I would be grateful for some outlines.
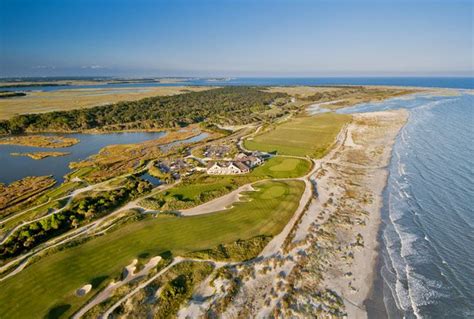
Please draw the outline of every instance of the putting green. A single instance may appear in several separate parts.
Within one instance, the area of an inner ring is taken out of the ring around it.
[[[293,178],[302,177],[310,171],[312,165],[310,161],[305,159],[284,157],[280,156],[276,156],[269,159],[263,165],[256,168],[249,174],[251,176],[267,178]]]
[[[273,166],[269,168],[269,170],[278,172],[283,171],[290,171],[295,170],[298,165],[300,161],[300,160],[292,158],[283,158],[283,161],[279,164]]]

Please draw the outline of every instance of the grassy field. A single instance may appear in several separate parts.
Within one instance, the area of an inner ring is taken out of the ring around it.
[[[260,191],[248,193],[252,200],[238,203],[230,210],[205,215],[189,217],[179,217],[167,216],[145,219],[98,238],[43,258],[15,276],[0,283],[0,312],[3,318],[36,318],[46,316],[51,309],[65,309],[64,317],[71,315],[87,299],[74,296],[75,290],[87,283],[96,282],[119,275],[123,267],[139,256],[153,256],[169,251],[176,255],[211,248],[221,243],[227,243],[260,235],[275,235],[281,231],[296,209],[304,188],[303,181],[288,181],[284,182],[268,181],[259,184]],[[98,289],[94,289],[89,295],[93,295]]]
[[[272,128],[254,137],[245,141],[245,147],[252,150],[259,150],[269,152],[276,152],[279,154],[299,156],[310,156],[314,158],[319,158],[323,156],[334,142],[337,135],[343,126],[351,119],[351,115],[346,115],[331,113],[324,113],[316,116],[307,116],[294,118],[282,124]]]
[[[301,177],[308,173],[311,168],[311,163],[309,160],[305,160],[297,158],[279,157],[274,157],[269,159],[265,164],[254,169],[249,175],[257,177],[274,178],[294,178]]]
[[[0,100],[0,119],[8,119],[18,114],[37,113],[84,108],[113,103],[120,101],[128,101],[137,100],[142,98],[163,95],[170,95],[179,94],[190,91],[200,91],[210,89],[207,87],[184,87],[179,87],[120,88],[88,89],[81,89],[61,90],[46,92],[29,92],[26,96],[11,98],[4,98]]]

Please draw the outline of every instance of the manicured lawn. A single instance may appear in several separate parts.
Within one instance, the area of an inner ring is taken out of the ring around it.
[[[252,150],[257,150],[269,152],[276,152],[279,154],[299,156],[310,156],[314,158],[320,158],[324,155],[334,142],[337,135],[343,126],[351,119],[351,115],[346,115],[331,113],[324,113],[314,116],[307,116],[294,118],[272,129],[245,141],[245,147]]]
[[[270,159],[263,165],[256,168],[250,173],[250,176],[272,178],[292,178],[301,177],[308,173],[311,168],[311,161],[297,158],[279,157],[278,156]]]
[[[123,268],[139,255],[153,256],[168,251],[178,255],[193,251],[211,248],[221,243],[229,243],[239,239],[246,239],[259,235],[275,235],[281,231],[296,209],[304,188],[304,183],[300,181],[268,181],[258,184],[259,192],[250,192],[248,196],[253,200],[235,204],[231,210],[204,215],[189,217],[176,217],[166,216],[146,219],[132,224],[78,246],[70,248],[43,258],[15,276],[0,283],[0,312],[2,318],[43,318],[52,308],[65,309],[64,317],[70,316],[87,299],[74,296],[74,292],[83,285],[99,278],[112,278],[118,276]],[[88,296],[92,295],[97,291],[93,289]]]

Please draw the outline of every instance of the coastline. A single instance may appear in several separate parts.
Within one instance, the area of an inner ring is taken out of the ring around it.
[[[384,224],[382,215],[386,213],[388,201],[387,200],[387,187],[389,174],[388,171],[388,167],[392,160],[394,143],[399,136],[400,132],[406,124],[409,118],[407,118],[404,125],[400,127],[390,147],[390,156],[387,162],[385,183],[381,195],[382,204],[379,210],[379,216],[378,229],[376,237],[376,243],[375,260],[372,271],[372,283],[369,291],[363,303],[366,310],[368,319],[383,319],[388,318],[388,312],[386,308],[384,297],[384,283],[382,275],[383,258],[382,251],[384,243],[383,240],[383,230]]]
[[[340,246],[332,249],[341,250],[342,254],[336,253],[330,260],[331,268],[324,277],[324,286],[337,292],[343,299],[346,313],[348,318],[382,318],[386,316],[380,291],[381,285],[379,269],[380,261],[380,239],[382,222],[383,194],[388,178],[388,166],[392,154],[393,146],[400,130],[406,122],[409,113],[405,110],[397,111],[354,114],[355,121],[367,121],[375,127],[380,125],[382,128],[361,129],[361,127],[353,124],[348,127],[348,132],[344,144],[346,148],[355,148],[368,154],[378,147],[378,152],[366,164],[354,163],[360,171],[349,176],[353,178],[357,175],[361,175],[357,182],[360,187],[359,191],[362,193],[366,191],[372,194],[372,201],[365,203],[356,199],[340,206],[346,209],[357,203],[366,211],[367,215],[363,222],[353,224],[349,230],[339,226],[334,227]],[[350,151],[343,149],[339,155],[343,162],[336,160],[339,168],[352,162],[345,153]],[[359,236],[364,239],[362,245],[354,244],[352,239]],[[342,200],[345,195],[339,193],[338,199]],[[327,191],[335,186],[328,184]],[[335,170],[331,173],[337,176],[339,172]],[[348,251],[344,252],[345,243]],[[359,137],[353,139],[353,134]]]

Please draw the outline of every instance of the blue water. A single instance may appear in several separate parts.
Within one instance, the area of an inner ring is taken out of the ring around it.
[[[464,88],[474,88],[474,77],[319,77],[315,78],[305,77],[298,78],[278,77],[268,78],[258,77],[250,78],[234,78],[222,80],[211,80],[203,78],[187,80],[182,82],[174,83],[134,83],[112,84],[85,85],[73,86],[44,86],[13,88],[3,88],[0,90],[23,91],[48,91],[78,89],[105,88],[155,87],[164,86],[203,86],[249,85],[264,86],[273,86],[314,85],[387,85],[425,87]]]
[[[474,96],[463,93],[459,96],[447,96],[441,97],[418,95],[410,99],[403,98],[390,100],[382,103],[363,104],[342,112],[362,112],[404,108],[409,109],[410,115],[407,124],[400,132],[395,144],[389,169],[390,173],[384,197],[381,257],[381,273],[383,280],[384,301],[390,318],[474,318]]]
[[[63,176],[70,172],[69,163],[83,160],[92,155],[97,153],[102,148],[108,145],[115,144],[123,144],[136,143],[148,140],[160,138],[166,134],[165,132],[136,132],[132,133],[92,134],[63,134],[62,136],[78,138],[81,142],[70,147],[54,149],[12,145],[0,145],[0,183],[9,183],[28,176],[37,176],[52,175],[60,184],[63,180]],[[19,153],[35,152],[36,151],[53,151],[70,152],[71,154],[59,157],[51,157],[40,160],[35,160],[25,156],[12,156],[9,154],[14,152]]]
[[[64,175],[70,172],[69,163],[84,160],[90,156],[98,153],[103,147],[114,144],[126,144],[137,143],[162,137],[166,135],[166,132],[129,132],[125,133],[91,134],[60,134],[64,136],[78,138],[81,142],[70,147],[53,149],[13,145],[0,145],[0,183],[9,183],[28,176],[38,176],[51,175],[60,183],[64,181]],[[36,151],[58,151],[72,153],[68,155],[59,157],[51,157],[40,160],[35,160],[25,156],[11,156],[10,153],[27,153]],[[168,152],[171,148],[176,146],[198,142],[203,140],[209,136],[205,131],[195,136],[186,139],[170,142],[159,147],[164,152]],[[159,182],[152,180],[151,175],[149,181],[153,184]]]
[[[154,186],[158,186],[162,184],[161,180],[158,178],[151,175],[147,172],[141,175],[140,176],[141,179],[149,182]]]

